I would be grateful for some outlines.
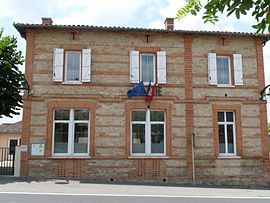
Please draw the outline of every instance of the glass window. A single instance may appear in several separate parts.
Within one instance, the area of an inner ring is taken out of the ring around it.
[[[89,155],[89,131],[90,133],[89,124],[89,109],[54,109],[54,131],[53,136],[54,134],[53,147],[53,155],[59,155],[63,156],[67,155],[69,156],[84,155]]]
[[[89,110],[87,109],[84,109],[80,110],[74,110],[75,115],[74,118],[76,120],[89,120]]]
[[[87,153],[88,145],[88,124],[86,123],[75,123],[74,141],[74,153]]]
[[[145,153],[145,124],[132,124],[132,153]]]
[[[141,76],[141,80],[145,82],[150,82],[150,81],[154,83],[155,81],[155,55],[151,54],[141,54],[141,61],[140,66]]]
[[[220,84],[231,84],[230,81],[230,57],[226,56],[217,56],[217,83]]]
[[[218,124],[219,144],[219,151],[221,155],[236,155],[235,132],[235,125],[234,112],[232,111],[226,111],[224,112],[218,112]]]
[[[151,111],[150,114],[150,120],[153,121],[164,121],[164,112],[162,111]]]
[[[80,81],[80,77],[81,63],[81,52],[73,51],[67,51],[66,54],[66,81]]]
[[[69,127],[68,123],[55,123],[54,136],[54,153],[68,153],[68,135]]]
[[[132,131],[131,140],[132,138],[131,147],[131,153],[134,155],[142,155],[146,156],[165,155],[165,115],[164,111],[150,111],[150,108],[145,111],[132,111],[132,121],[131,123],[132,127]]]
[[[146,121],[146,112],[144,111],[133,111],[132,114],[132,121]]]
[[[151,124],[151,153],[164,153],[164,124]]]

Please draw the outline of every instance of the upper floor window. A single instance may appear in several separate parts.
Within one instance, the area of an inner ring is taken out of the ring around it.
[[[132,111],[131,126],[131,153],[132,155],[151,156],[161,156],[165,155],[165,142],[166,138],[165,131],[165,111],[152,110],[148,109],[146,110],[140,110]]]
[[[153,54],[141,54],[140,57],[140,71],[141,75],[140,76],[142,80],[142,81],[147,82],[149,83],[150,81],[154,83],[155,83],[155,55]]]
[[[58,82],[74,83],[91,82],[91,49],[83,49],[80,51],[73,51],[61,49],[56,48],[55,50],[54,48],[53,73],[53,81]],[[64,60],[65,57],[65,62]]]
[[[85,156],[89,154],[89,139],[90,129],[89,122],[90,124],[89,113],[88,109],[54,109],[53,130],[53,155],[62,156]]]
[[[232,111],[219,111],[218,114],[218,129],[219,147],[219,151],[220,155],[236,155],[236,145],[235,126],[235,119],[234,112]]]
[[[77,51],[68,51],[66,52],[66,56],[65,73],[66,73],[65,77],[65,81],[69,82],[76,81],[81,81],[81,52]]]
[[[231,83],[231,78],[230,57],[228,56],[218,56],[216,57],[217,67],[217,83],[220,84],[225,84],[230,85]]]
[[[231,86],[234,85],[243,85],[243,80],[242,61],[242,55],[240,54],[233,54],[232,57],[230,56],[217,55],[216,53],[208,53],[208,74],[209,84],[214,85],[227,85]],[[232,64],[231,59],[233,59],[233,63]],[[232,73],[233,75],[235,77],[232,77]],[[233,66],[230,65],[233,64]]]
[[[148,83],[151,81],[153,83],[165,84],[166,82],[166,52],[164,51],[159,51],[155,53],[141,53],[138,51],[131,51],[130,54],[130,82],[133,83],[138,83],[141,81]]]

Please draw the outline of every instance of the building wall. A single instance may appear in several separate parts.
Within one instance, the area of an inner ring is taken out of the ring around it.
[[[13,133],[3,133],[1,134],[0,135],[0,148],[9,148],[9,141],[12,139],[16,140],[20,140],[21,138],[21,134]],[[4,160],[5,159],[6,159],[7,154],[4,154],[9,152],[3,150],[3,151],[0,152],[3,154],[0,154],[0,161]]]
[[[195,159],[195,170],[197,181],[201,183],[218,184],[269,184],[269,164],[267,155],[269,150],[264,143],[268,138],[264,131],[266,127],[266,114],[261,115],[265,109],[265,104],[258,100],[260,90],[264,84],[260,80],[264,77],[258,71],[263,70],[261,53],[260,40],[249,37],[225,37],[224,41],[221,36],[211,35],[186,35],[163,33],[151,34],[147,44],[144,32],[132,32],[76,31],[74,41],[72,32],[67,30],[58,31],[28,30],[26,38],[27,42],[26,77],[33,91],[32,96],[25,96],[23,123],[23,133],[22,144],[29,145],[28,152],[22,152],[22,175],[49,177],[76,178],[140,181],[164,181],[182,183],[190,183],[192,179],[192,161],[191,134],[195,133],[196,138]],[[167,52],[167,84],[162,85],[162,96],[155,96],[150,108],[164,109],[166,113],[166,131],[167,135],[166,157],[160,158],[135,158],[130,156],[130,110],[136,108],[147,108],[147,104],[142,97],[127,99],[126,92],[134,86],[129,83],[129,51],[135,49],[144,52],[162,50]],[[52,110],[58,107],[88,107],[91,111],[90,157],[85,158],[57,158],[51,156],[52,148]],[[87,84],[75,85],[52,82],[53,62],[53,48],[92,48],[92,82]],[[225,88],[208,85],[207,52],[227,53],[225,54],[241,53],[243,57],[244,86]],[[238,115],[237,130],[237,144],[239,156],[232,158],[219,158],[216,150],[217,146],[214,111],[219,108],[237,109]],[[30,155],[30,147],[32,143],[45,143],[45,157],[34,157]]]
[[[13,139],[18,140],[22,139],[21,138],[21,134],[0,134],[0,147],[5,148],[9,147],[9,140]]]

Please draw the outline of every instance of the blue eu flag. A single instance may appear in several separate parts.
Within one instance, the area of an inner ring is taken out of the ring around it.
[[[127,92],[128,98],[131,98],[133,96],[145,96],[146,94],[146,92],[144,86],[143,81],[140,82]]]

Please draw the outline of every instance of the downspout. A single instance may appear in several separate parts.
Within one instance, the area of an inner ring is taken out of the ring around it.
[[[192,136],[191,141],[192,139],[192,172],[193,184],[194,186],[196,185],[196,181],[195,166],[195,134],[193,133],[190,135]]]

